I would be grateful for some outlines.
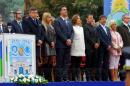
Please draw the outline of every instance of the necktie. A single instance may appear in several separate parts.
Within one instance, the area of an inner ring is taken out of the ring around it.
[[[68,25],[68,21],[66,19],[65,21],[66,25]]]
[[[128,24],[127,27],[130,33],[130,26]]]
[[[22,31],[23,31],[21,22],[18,23],[20,27],[21,32]]]
[[[37,26],[37,20],[35,18],[34,22]]]
[[[66,25],[68,29],[69,27],[68,26],[68,22],[69,21],[65,20],[64,21]]]

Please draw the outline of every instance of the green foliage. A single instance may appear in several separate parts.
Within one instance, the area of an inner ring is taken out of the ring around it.
[[[24,1],[26,5],[25,12],[26,13],[28,13],[29,8],[33,6],[37,8],[39,10],[40,16],[44,13],[43,12],[47,11],[51,12],[54,17],[57,17],[59,12],[58,9],[60,5],[66,5],[68,8],[69,12],[69,16],[70,18],[75,14],[80,14],[82,19],[83,19],[84,22],[85,20],[85,18],[87,14],[93,14],[96,20],[98,20],[99,14],[100,16],[103,12],[103,0],[1,0],[0,3],[0,12],[3,16],[5,20],[5,21],[9,21],[13,19],[14,19],[14,14],[12,13],[11,15],[11,10],[12,12],[19,8],[22,8],[20,9],[24,10]]]
[[[5,21],[9,21],[15,18],[13,18],[14,16],[15,15],[11,14],[11,10],[12,12],[19,8],[22,10],[24,10],[24,0],[0,0],[0,12],[2,15]]]
[[[62,5],[66,5],[68,7],[70,19],[74,14],[78,14],[77,13],[81,15],[81,18],[85,19],[86,15],[89,14],[93,14],[96,20],[98,20],[99,14],[100,16],[103,12],[103,0],[29,0],[30,2],[28,4],[27,8],[32,7],[30,6],[34,6],[38,8],[40,14],[42,15],[43,12],[47,11],[51,12],[53,16],[57,17],[59,12],[58,11],[59,6]],[[36,2],[36,1],[40,3],[39,4],[37,3]],[[42,3],[42,7],[41,5]]]

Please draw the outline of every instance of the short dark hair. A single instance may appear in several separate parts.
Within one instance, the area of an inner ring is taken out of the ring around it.
[[[23,12],[22,11],[21,9],[16,9],[14,13],[17,14],[18,10],[19,11]]]
[[[66,5],[62,5],[59,7],[59,11],[61,11],[63,7],[67,7],[66,8],[68,7]]]
[[[91,14],[87,14],[86,17],[87,18],[90,16],[94,16]]]
[[[31,7],[29,10],[29,12],[33,11],[37,11],[37,8],[35,7]]]
[[[104,15],[100,15],[99,20],[103,19],[101,18],[106,18],[106,19],[108,18]]]
[[[122,20],[124,20],[125,17],[130,15],[127,13],[122,16]]]

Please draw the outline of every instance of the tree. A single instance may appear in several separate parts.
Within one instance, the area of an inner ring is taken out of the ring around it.
[[[38,8],[40,14],[41,14],[46,11],[47,11],[51,12],[53,16],[57,17],[58,15],[58,10],[59,6],[64,4],[65,5],[68,7],[69,12],[69,16],[71,17],[75,14],[77,13],[80,14],[83,19],[85,19],[84,17],[88,14],[94,14],[94,16],[96,19],[97,20],[98,20],[98,16],[102,14],[103,12],[103,0],[28,0],[28,8],[32,6],[34,6]]]
[[[24,10],[24,0],[1,0],[0,3],[0,13],[1,13],[3,17],[6,22],[9,21],[13,20],[14,18],[14,14],[13,13],[16,9],[21,8],[19,9]]]

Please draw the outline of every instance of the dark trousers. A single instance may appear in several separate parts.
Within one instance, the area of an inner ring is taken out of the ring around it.
[[[70,63],[70,48],[56,48],[56,52],[57,56],[56,61],[57,61],[56,68],[56,81],[64,81],[68,80],[68,71]]]
[[[101,79],[103,81],[108,81],[109,75],[109,52],[106,48],[102,48],[101,46],[100,50],[100,54],[99,58],[100,64],[99,62],[100,66],[99,64],[100,68],[99,72],[98,70],[99,74],[99,79]]]
[[[93,59],[92,56],[91,52],[92,54],[91,50],[87,50],[85,51],[86,55],[86,64],[85,68],[86,80],[89,81],[91,80],[92,73],[92,69],[93,61],[92,63]]]
[[[123,67],[125,64],[126,58],[127,60],[130,56],[128,53],[123,52],[121,57],[120,60],[120,64],[119,71],[120,69],[119,73],[120,79],[122,81],[124,81],[126,77],[126,72],[123,68]]]
[[[51,57],[46,57],[45,61],[46,59],[46,63],[43,65],[44,75],[45,79],[49,80],[47,81],[52,81],[52,74],[51,76],[52,70],[52,65],[50,61],[51,61]]]
[[[86,52],[86,65],[85,70],[86,76],[86,80],[89,81],[91,80],[94,81],[96,80],[96,77],[99,77],[98,74],[97,75],[99,68],[100,70],[99,63],[99,49],[90,48],[92,49],[84,51]]]
[[[36,60],[37,60],[36,64],[37,62],[36,67],[36,71],[37,75],[44,76],[44,78],[48,80],[48,81],[52,81],[52,75],[51,77],[52,69],[52,64],[50,62],[51,58],[47,57],[46,59],[44,56],[43,60],[44,58],[44,63],[39,66],[38,64],[39,60],[38,62],[38,56]]]
[[[71,70],[72,76],[72,81],[79,81],[80,79],[80,69],[81,57],[72,56],[71,59],[71,66],[72,72]]]

